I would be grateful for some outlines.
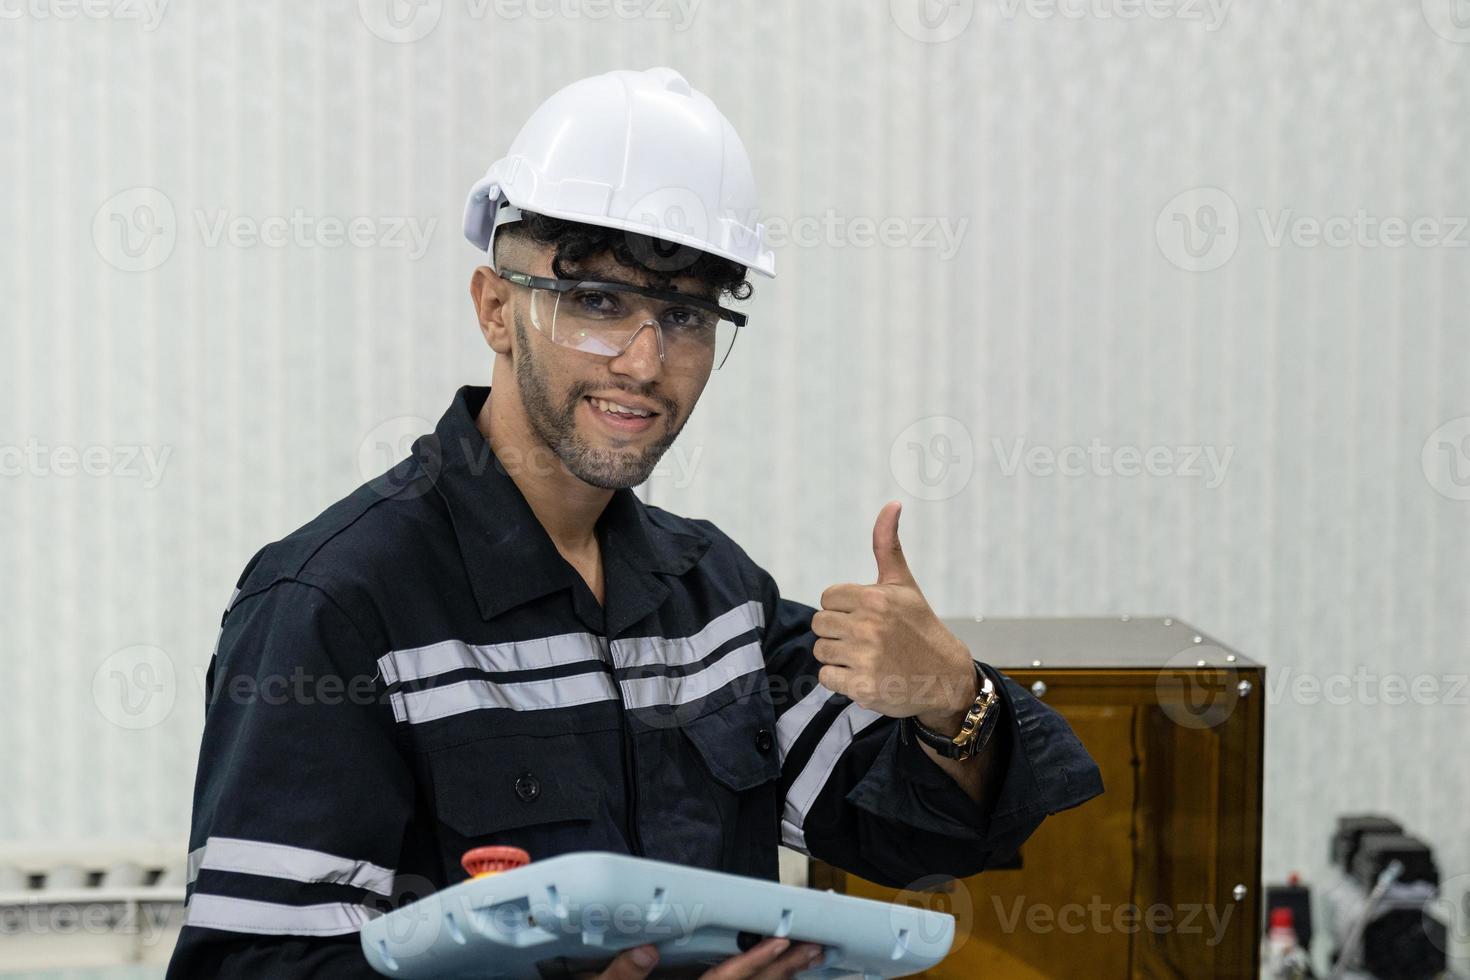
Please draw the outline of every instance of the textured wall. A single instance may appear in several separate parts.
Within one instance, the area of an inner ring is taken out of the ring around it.
[[[457,231],[464,194],[539,100],[566,81],[611,67],[674,64],[717,100],[749,144],[778,246],[779,281],[757,281],[750,328],[648,493],[657,503],[720,522],[799,599],[873,572],[868,529],[884,499],[904,498],[903,539],[931,602],[945,614],[1177,613],[1271,665],[1266,873],[1318,867],[1336,811],[1377,807],[1398,814],[1439,848],[1447,874],[1470,874],[1467,653],[1470,557],[1470,343],[1463,306],[1470,238],[1470,35],[1437,0],[1245,3],[1001,0],[679,4],[578,0],[170,4],[161,12],[113,0],[82,10],[57,0],[0,6],[0,295],[3,299],[0,651],[8,704],[0,719],[0,835],[14,840],[141,836],[184,839],[202,682],[223,603],[248,556],[380,468],[441,412],[455,386],[489,376],[464,290],[476,257]],[[362,244],[337,244],[321,221],[365,218]]]

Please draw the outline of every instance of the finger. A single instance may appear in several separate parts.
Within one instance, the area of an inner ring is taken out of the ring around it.
[[[859,598],[863,590],[869,586],[846,583],[831,586],[824,590],[820,599],[821,609],[842,612],[852,612],[859,608]]]
[[[657,963],[659,956],[657,948],[652,945],[643,945],[626,950],[617,956],[599,976],[598,980],[641,980],[649,974]]]
[[[849,613],[835,611],[824,609],[814,613],[811,623],[811,628],[818,637],[833,639],[844,639],[851,635],[851,618]]]
[[[769,937],[745,952],[730,958],[702,975],[702,980],[743,980],[756,976],[759,972],[779,958],[790,946],[790,941],[783,938]]]
[[[822,638],[815,640],[812,650],[814,658],[821,664],[839,667],[851,667],[854,652],[848,644],[844,641]]]
[[[775,961],[756,975],[756,980],[786,980],[812,967],[822,956],[825,950],[820,944],[800,943],[792,947]]]
[[[818,680],[821,686],[834,693],[846,695],[851,687],[851,679],[852,671],[845,667],[829,665],[820,668],[818,672]]]

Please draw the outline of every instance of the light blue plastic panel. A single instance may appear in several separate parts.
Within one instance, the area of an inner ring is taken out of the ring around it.
[[[809,978],[846,976],[893,977],[917,973],[938,963],[949,951],[955,931],[952,915],[617,854],[589,852],[560,856],[497,875],[463,882],[366,924],[361,931],[361,944],[372,967],[384,975],[403,978],[538,977],[537,963],[563,958],[593,967],[624,949],[650,942],[660,946],[660,968],[718,963],[742,950],[741,937],[778,936],[825,945],[830,951],[819,967],[800,975]]]

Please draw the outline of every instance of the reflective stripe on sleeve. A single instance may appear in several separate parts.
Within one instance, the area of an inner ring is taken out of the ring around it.
[[[782,820],[783,840],[790,846],[805,851],[804,832],[805,818],[832,774],[841,756],[852,743],[858,733],[884,716],[877,712],[863,708],[854,703],[847,706],[826,731],[807,762],[787,792]]]
[[[357,932],[364,923],[380,914],[373,909],[341,903],[296,906],[197,893],[190,899],[185,912],[185,926],[219,929],[233,932],[272,935],[332,936]]]
[[[795,705],[779,716],[777,723],[777,740],[779,751],[779,757],[783,763],[790,749],[834,693],[830,690],[818,684]]]
[[[302,847],[227,837],[210,837],[204,846],[189,854],[188,880],[192,885],[201,870],[218,870],[312,883],[348,885],[391,897],[395,871],[365,861],[360,861]]]

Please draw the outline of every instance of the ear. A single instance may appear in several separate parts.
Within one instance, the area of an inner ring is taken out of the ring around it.
[[[512,296],[512,285],[501,278],[487,266],[480,266],[475,271],[470,282],[470,293],[475,307],[480,328],[490,348],[498,354],[510,354],[512,349],[513,325],[511,321],[512,313],[509,302]]]

